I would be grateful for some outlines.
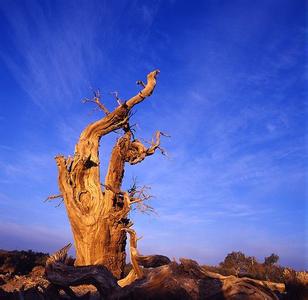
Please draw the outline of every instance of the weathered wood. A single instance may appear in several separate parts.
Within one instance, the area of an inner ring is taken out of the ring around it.
[[[156,84],[156,77],[159,71],[155,70],[147,75],[147,82],[141,91],[111,112],[100,102],[97,95],[93,101],[107,114],[103,118],[87,126],[83,131],[75,148],[74,156],[66,158],[62,155],[55,156],[58,168],[58,182],[60,191],[63,198],[73,233],[76,252],[75,266],[98,265],[105,265],[118,279],[122,275],[125,264],[126,253],[125,255],[126,235],[122,229],[127,227],[129,221],[127,217],[130,207],[124,205],[123,194],[121,188],[124,172],[125,162],[134,163],[139,162],[147,156],[152,155],[159,146],[159,142],[151,147],[150,151],[139,142],[132,139],[129,123],[130,112],[133,107],[152,94]],[[124,129],[124,134],[116,143],[112,151],[104,186],[110,186],[102,191],[100,172],[99,147],[100,139],[105,135],[120,128]],[[140,152],[137,148],[146,150]]]
[[[169,264],[171,261],[167,256],[161,255],[151,255],[147,256],[139,255],[135,257],[139,265],[144,267],[145,268],[156,268],[165,265]]]
[[[273,291],[268,288],[246,278],[238,278],[234,276],[229,276],[222,278],[217,278],[206,272],[194,261],[186,259],[181,259],[181,263],[172,262],[167,265],[151,269],[145,273],[145,278],[133,282],[133,283],[119,290],[114,291],[109,297],[109,299],[146,299],[151,300],[158,299],[162,300],[177,299],[182,299],[227,300],[279,300]]]
[[[107,268],[103,266],[68,266],[62,263],[55,263],[46,268],[46,278],[60,289],[87,284],[90,284],[95,286],[101,295],[105,297],[109,295],[119,288],[119,285],[117,284],[117,280]]]
[[[275,294],[268,286],[251,279],[245,278],[238,278],[234,276],[224,276],[203,270],[195,261],[187,259],[180,259],[180,264],[173,262],[167,264],[156,268],[144,269],[135,265],[133,261],[133,268],[126,278],[117,282],[114,276],[105,267],[97,266],[88,266],[74,267],[65,265],[65,252],[68,248],[63,248],[49,259],[46,264],[46,276],[58,289],[62,289],[70,293],[70,286],[75,286],[81,284],[91,284],[95,286],[104,299],[192,299],[217,300],[221,299],[230,300],[257,300],[261,299],[266,300],[279,300]],[[131,238],[131,253],[132,261],[134,258],[137,239],[134,231],[130,229],[129,233]]]

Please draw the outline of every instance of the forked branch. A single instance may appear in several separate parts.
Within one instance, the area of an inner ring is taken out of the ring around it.
[[[151,95],[156,85],[156,77],[159,72],[160,71],[156,70],[147,75],[147,82],[145,86],[138,94],[134,96],[103,118],[87,126],[81,134],[78,142],[75,148],[75,156],[78,156],[79,158],[83,157],[85,161],[90,159],[92,161],[97,164],[99,163],[98,152],[99,142],[101,137],[113,131],[124,127],[127,123],[129,119],[129,114],[132,108],[137,104],[143,101],[147,97]],[[95,102],[99,101],[99,97],[95,97]],[[72,167],[74,168],[76,162],[74,162]]]
[[[99,90],[98,90],[94,92],[94,97],[91,99],[85,98],[83,99],[83,103],[87,103],[88,102],[96,104],[100,110],[104,111],[104,112],[107,116],[110,113],[108,109],[101,103],[100,98],[101,100],[101,95]]]
[[[170,136],[160,131],[157,131],[155,136],[155,140],[153,139],[152,138],[151,145],[147,150],[147,154],[148,156],[154,154],[155,150],[158,149],[160,150],[163,155],[166,155],[166,151],[160,146],[160,138],[161,136],[170,137]]]
[[[150,187],[145,185],[141,187],[138,187],[135,180],[134,181],[132,186],[128,191],[128,193],[130,201],[130,205],[135,204],[137,204],[136,209],[143,213],[155,213],[155,212],[154,208],[144,202],[153,198],[154,197],[147,192],[150,190]]]

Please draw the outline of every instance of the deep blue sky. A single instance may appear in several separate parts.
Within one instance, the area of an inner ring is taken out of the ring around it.
[[[137,176],[139,183],[150,185],[155,198],[151,203],[157,210],[159,216],[132,215],[137,233],[145,237],[138,243],[143,254],[159,253],[174,257],[190,257],[207,264],[218,264],[231,250],[242,251],[261,260],[274,251],[281,257],[281,264],[301,269],[307,267],[307,252],[305,248],[305,195],[305,120],[306,116],[305,39],[305,1],[284,0],[174,1],[22,1],[2,0],[0,4],[0,199],[0,248],[54,251],[72,239],[64,207],[55,208],[54,204],[42,202],[49,194],[58,194],[56,165],[53,158],[57,153],[72,154],[75,142],[85,125],[101,116],[98,112],[92,113],[92,105],[81,104],[81,97],[91,96],[91,87],[99,87],[103,95],[103,101],[110,110],[117,105],[108,92],[118,90],[122,99],[127,99],[139,91],[134,81],[145,78],[146,73],[156,68],[161,70],[157,88],[151,98],[137,107],[134,122],[138,123],[137,136],[149,139],[157,128],[173,136],[162,141],[170,156],[166,158],[157,153],[139,165],[127,167],[125,186],[129,186],[133,176]],[[112,145],[117,136],[113,134],[101,140],[101,156],[103,177]]]

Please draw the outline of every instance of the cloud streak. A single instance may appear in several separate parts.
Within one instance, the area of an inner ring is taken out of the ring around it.
[[[102,88],[103,101],[110,110],[116,106],[115,101],[108,93],[117,89],[121,98],[126,99],[138,91],[133,81],[140,79],[153,68],[160,68],[161,72],[155,93],[141,105],[131,122],[139,124],[135,137],[149,139],[157,129],[170,134],[172,139],[162,139],[162,144],[171,156],[166,160],[158,154],[146,159],[142,164],[126,168],[124,188],[128,188],[132,177],[137,176],[140,184],[151,185],[158,216],[147,219],[139,215],[133,215],[138,233],[145,236],[143,248],[174,256],[181,255],[201,259],[222,260],[226,251],[239,250],[268,255],[267,249],[278,253],[286,261],[301,255],[305,225],[305,171],[303,162],[307,157],[305,150],[305,121],[303,71],[303,31],[300,20],[290,13],[296,4],[279,5],[280,14],[273,14],[274,2],[249,4],[240,2],[216,4],[206,1],[194,6],[180,2],[155,2],[122,1],[115,5],[105,1],[94,1],[89,3],[78,1],[1,3],[3,30],[0,58],[8,69],[3,73],[8,83],[4,100],[11,92],[13,101],[5,101],[0,118],[4,137],[0,146],[0,173],[2,218],[8,223],[18,223],[18,218],[25,219],[35,234],[40,234],[35,228],[39,222],[68,226],[63,207],[56,211],[52,205],[40,205],[45,196],[56,192],[56,168],[52,157],[58,153],[73,154],[75,144],[83,127],[102,115],[86,115],[93,107],[79,105],[79,100],[90,93],[89,86]],[[101,140],[101,173],[103,179],[115,134]],[[15,235],[22,235],[20,229],[11,225]],[[290,251],[286,248],[288,238],[294,246]],[[200,244],[200,249],[193,249],[194,242]],[[27,92],[29,100],[18,87]]]
[[[85,87],[90,85],[91,72],[94,72],[95,62],[103,60],[102,54],[95,41],[97,39],[98,29],[95,16],[91,17],[92,12],[88,9],[84,10],[80,7],[73,5],[62,12],[57,18],[58,22],[51,22],[50,14],[55,13],[52,7],[48,7],[47,3],[38,2],[34,1],[30,11],[25,4],[19,4],[24,7],[17,6],[17,3],[11,3],[12,7],[8,7],[2,6],[3,11],[10,28],[11,36],[11,46],[18,50],[13,58],[8,52],[2,51],[1,56],[15,77],[17,81],[35,103],[42,108],[50,108],[55,105],[61,103],[69,106],[75,97],[80,98],[80,91]]]

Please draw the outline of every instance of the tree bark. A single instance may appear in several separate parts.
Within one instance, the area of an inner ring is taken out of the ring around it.
[[[131,140],[132,136],[128,123],[131,109],[136,105],[152,94],[156,84],[156,77],[159,71],[155,70],[147,75],[147,83],[140,92],[110,113],[106,113],[105,117],[87,126],[81,134],[75,149],[74,156],[66,158],[62,155],[56,156],[56,160],[58,168],[58,181],[73,233],[76,251],[76,266],[97,265],[104,265],[112,272],[115,277],[120,278],[125,265],[125,257],[126,233],[122,229],[127,227],[129,221],[127,217],[129,210],[129,204],[121,189],[125,162],[132,163],[132,154],[140,161],[152,153],[145,154],[137,151],[134,146],[136,142]],[[106,187],[103,191],[100,176],[99,145],[101,137],[122,127],[125,133],[117,142],[112,151],[104,186]]]

